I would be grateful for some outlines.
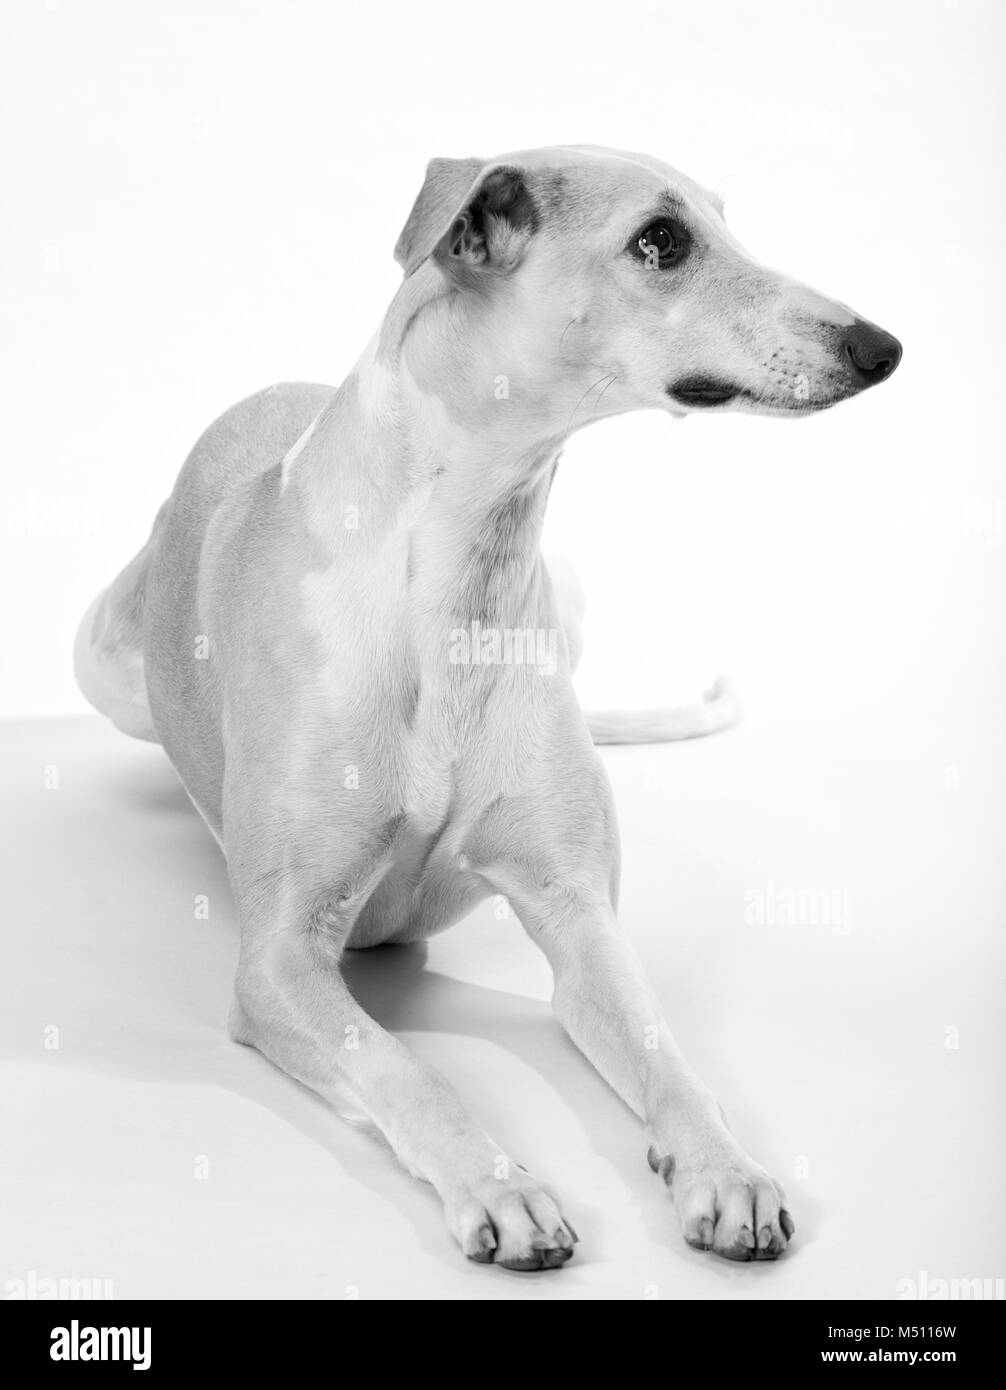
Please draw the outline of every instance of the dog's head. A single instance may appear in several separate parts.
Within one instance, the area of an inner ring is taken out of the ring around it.
[[[499,399],[502,381],[512,406],[523,400],[531,410],[575,428],[594,418],[638,409],[663,408],[675,413],[733,409],[765,414],[797,414],[824,409],[888,378],[898,365],[902,349],[895,338],[851,310],[753,261],[725,225],[719,200],[676,171],[649,157],[589,147],[561,147],[506,156],[495,160],[434,160],[395,251],[408,281],[415,276],[425,287],[419,297],[450,308],[450,372],[470,411],[474,392]]]

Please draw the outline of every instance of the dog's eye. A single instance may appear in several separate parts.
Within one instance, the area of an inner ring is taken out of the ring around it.
[[[651,224],[637,237],[636,250],[650,269],[663,269],[681,259],[687,247],[687,238],[682,229],[664,219]]]

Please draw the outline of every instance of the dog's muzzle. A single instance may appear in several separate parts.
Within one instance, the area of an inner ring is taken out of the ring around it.
[[[845,389],[812,404],[807,408],[819,409],[877,384],[889,378],[897,368],[902,356],[902,346],[896,338],[869,321],[856,319],[849,327],[837,328],[831,325],[819,325],[817,329],[829,354],[834,354],[848,384]],[[698,374],[680,379],[666,388],[671,399],[686,407],[697,408],[722,406],[739,399],[758,400],[749,390],[735,382],[704,375]]]

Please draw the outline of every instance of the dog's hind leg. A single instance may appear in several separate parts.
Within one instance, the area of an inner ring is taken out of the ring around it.
[[[126,734],[155,742],[159,741],[150,712],[144,670],[143,643],[143,624],[147,577],[156,550],[160,528],[168,502],[158,512],[149,541],[106,590],[99,594],[90,605],[79,626],[74,647],[74,667],[78,686],[91,704]]]

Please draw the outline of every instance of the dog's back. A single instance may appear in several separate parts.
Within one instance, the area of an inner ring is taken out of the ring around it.
[[[166,580],[178,599],[179,632],[190,633],[185,617],[185,594],[195,595],[201,550],[210,520],[222,504],[264,471],[277,464],[310,424],[332,394],[334,387],[307,383],[286,383],[266,388],[231,407],[204,432],[186,460],[170,498],[160,507],[149,540],[114,581],[92,601],[79,626],[74,647],[75,672],[79,688],[91,704],[125,733],[138,738],[160,741],[149,704],[145,671],[145,638],[148,583],[156,566],[160,583]],[[184,525],[178,525],[179,513],[184,514]]]

